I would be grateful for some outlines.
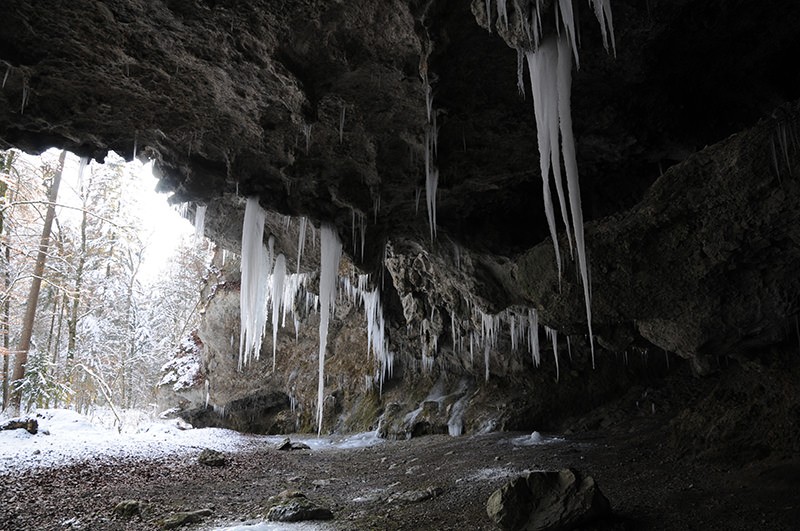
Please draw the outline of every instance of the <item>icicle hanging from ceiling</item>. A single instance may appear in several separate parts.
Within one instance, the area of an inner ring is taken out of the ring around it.
[[[283,304],[284,287],[286,276],[286,268],[285,257],[283,254],[279,254],[276,259],[272,276],[271,290],[272,308],[272,325],[273,347],[273,373],[275,372],[276,364],[277,338],[277,332],[280,314],[281,305]]]
[[[436,212],[436,198],[438,186],[439,171],[435,164],[435,159],[438,149],[438,130],[436,113],[433,107],[433,101],[432,88],[427,73],[423,73],[423,85],[426,101],[426,108],[428,123],[426,124],[425,137],[425,149],[424,156],[426,187],[426,201],[431,240],[435,240],[437,219]]]
[[[342,251],[342,244],[334,226],[326,223],[321,226],[321,258],[319,288],[320,306],[319,347],[319,371],[317,413],[318,435],[322,431],[324,396],[324,370],[329,322],[335,308],[338,273],[338,269]]]
[[[239,362],[239,369],[249,362],[251,356],[259,357],[262,339],[266,326],[267,314],[266,310],[267,280],[269,273],[267,253],[263,243],[263,237],[266,214],[259,204],[258,198],[252,197],[247,199],[244,218],[242,237],[240,306],[241,322]]]
[[[549,181],[552,174],[571,253],[574,248],[577,252],[578,267],[583,287],[593,366],[594,362],[594,346],[592,325],[591,294],[588,260],[585,247],[583,220],[575,147],[571,116],[571,73],[573,56],[578,67],[577,35],[572,0],[558,0],[555,12],[557,33],[540,42],[541,13],[538,1],[529,24],[534,50],[525,52],[529,70],[537,128],[537,138],[540,156],[540,169],[542,177],[545,213],[554,248],[560,284],[562,272],[561,258],[555,223],[554,206]],[[610,5],[610,0],[589,0],[600,24],[604,45],[607,51],[610,43],[615,55],[616,51]],[[567,183],[568,209],[565,199],[561,163],[562,159]]]

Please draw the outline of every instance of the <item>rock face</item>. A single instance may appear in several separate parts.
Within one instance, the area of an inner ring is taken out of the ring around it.
[[[534,2],[507,2],[508,26],[495,1],[249,1],[246,6],[226,0],[87,1],[55,6],[47,1],[6,0],[0,4],[0,144],[35,152],[57,145],[101,160],[110,149],[130,158],[151,159],[174,200],[207,206],[205,231],[222,247],[238,252],[245,196],[257,196],[268,212],[267,229],[278,251],[312,277],[320,259],[311,234],[298,261],[299,218],[334,224],[348,256],[341,275],[371,274],[370,285],[379,287],[395,369],[381,388],[369,356],[359,304],[340,304],[332,329],[325,403],[326,430],[375,428],[382,417],[396,434],[450,430],[451,422],[467,431],[499,427],[542,429],[542,407],[555,406],[563,415],[576,414],[619,392],[638,377],[615,365],[624,356],[664,351],[688,360],[698,376],[788,350],[800,298],[797,219],[799,210],[797,122],[800,80],[788,67],[800,48],[800,4],[791,0],[726,2],[697,0],[613,0],[616,52],[607,51],[589,3],[574,3],[580,23],[580,69],[574,70],[571,102],[591,274],[597,372],[591,372],[581,288],[566,250],[564,276],[559,280],[542,204],[535,125],[530,99],[519,96],[516,48],[531,49],[522,22]],[[274,372],[268,355],[239,371],[237,363],[239,282],[233,274],[208,302],[201,335],[207,391],[191,395],[198,421],[266,432],[311,428],[314,408],[317,314],[304,315],[296,343],[289,329],[278,332],[278,367]],[[536,358],[519,334],[533,312],[558,338]],[[437,235],[432,239],[426,212],[426,152],[438,168]],[[441,379],[449,396],[465,381],[470,381],[459,423],[454,404],[429,395]],[[554,32],[554,2],[542,1],[542,33]],[[421,407],[428,426],[404,422],[405,416]],[[435,154],[426,151],[432,126],[437,134]],[[263,353],[271,352],[271,338],[264,339]]]
[[[555,472],[532,472],[515,479],[494,492],[487,502],[487,513],[501,529],[512,531],[555,531],[573,529],[610,513],[610,503],[600,491],[592,477],[583,475],[571,468]]]

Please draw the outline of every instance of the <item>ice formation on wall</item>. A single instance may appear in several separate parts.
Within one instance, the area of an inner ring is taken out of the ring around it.
[[[370,281],[369,275],[363,274],[357,276],[357,284],[353,285],[348,276],[342,277],[340,282],[342,286],[342,293],[354,304],[362,303],[365,313],[367,332],[367,355],[373,354],[378,363],[378,367],[375,376],[371,377],[372,381],[378,380],[379,386],[379,392],[382,393],[384,381],[392,376],[394,353],[390,351],[386,334],[386,327],[378,287],[368,288]]]

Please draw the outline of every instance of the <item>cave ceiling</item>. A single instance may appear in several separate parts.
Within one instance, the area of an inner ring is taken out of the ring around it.
[[[493,259],[494,267],[512,261],[554,269],[529,254],[549,237],[542,205],[535,123],[529,85],[525,97],[518,92],[514,37],[487,20],[483,0],[286,1],[174,0],[44,1],[4,0],[0,6],[0,145],[38,153],[54,145],[101,161],[111,149],[128,159],[154,160],[162,190],[173,192],[173,201],[207,205],[210,236],[236,251],[244,197],[256,195],[270,212],[335,223],[349,250],[354,212],[367,220],[365,255],[351,256],[365,271],[378,272],[388,240],[412,242],[429,249],[450,244]],[[587,2],[574,2],[580,22],[580,68],[573,72],[572,107],[585,220],[599,226],[640,206],[658,179],[705,148],[767,120],[778,120],[800,96],[800,70],[793,67],[800,50],[800,3],[792,1],[613,0],[616,54],[604,50],[600,29]],[[424,145],[427,117],[423,78],[430,80],[438,128],[438,237],[431,244],[425,205]],[[496,304],[534,303],[548,288],[531,280],[516,294],[499,275]],[[636,321],[644,310],[605,312],[608,321]],[[613,257],[599,254],[596,279],[613,264]],[[631,223],[613,234],[628,243],[636,239]],[[685,201],[678,189],[664,201]],[[554,310],[551,318],[570,320]],[[687,207],[687,216],[703,210]]]

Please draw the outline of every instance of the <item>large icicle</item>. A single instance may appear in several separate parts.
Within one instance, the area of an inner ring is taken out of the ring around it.
[[[533,96],[533,104],[537,127],[537,138],[540,157],[540,168],[543,187],[543,195],[546,218],[554,248],[559,278],[560,282],[562,268],[560,251],[558,241],[552,197],[549,182],[550,167],[552,156],[551,151],[559,147],[552,145],[552,135],[550,129],[553,123],[551,116],[557,113],[557,92],[555,71],[557,66],[557,46],[553,39],[549,39],[541,44],[537,52],[526,52],[526,57],[528,64]]]
[[[324,392],[324,370],[329,320],[334,311],[336,299],[336,290],[339,264],[342,250],[342,244],[334,226],[324,223],[321,228],[321,261],[319,286],[320,308],[319,343],[319,369],[317,414],[318,434],[321,434],[323,418]]]
[[[434,141],[432,135],[436,135],[435,130],[430,133],[426,132],[425,168],[426,180],[426,201],[431,240],[435,240],[437,219],[436,218],[436,197],[438,185],[438,171],[433,162],[433,147]]]
[[[277,336],[277,332],[279,321],[281,304],[283,303],[284,287],[286,275],[286,268],[285,257],[283,254],[279,254],[276,259],[272,276],[271,292],[272,304],[272,326],[273,348],[273,373],[275,372],[276,364]]]
[[[540,154],[540,169],[542,174],[545,211],[555,251],[559,278],[561,278],[562,268],[549,183],[551,166],[557,187],[562,214],[568,237],[571,230],[574,235],[574,242],[578,257],[578,265],[583,286],[593,365],[594,354],[588,262],[585,249],[583,222],[575,147],[571,116],[571,73],[574,50],[571,35],[574,30],[574,25],[559,36],[546,39],[536,52],[527,52],[526,57],[529,65],[537,127],[537,135]],[[564,201],[558,152],[563,160],[569,199],[569,217]],[[562,8],[562,21],[571,16],[571,9]]]
[[[572,127],[570,93],[571,95],[571,58],[566,40],[562,38],[558,43],[559,48],[557,76],[558,98],[558,111],[560,119],[560,130],[562,142],[562,152],[565,166],[574,234],[579,266],[583,287],[593,368],[595,364],[590,289],[590,282],[588,274],[588,262],[585,248],[583,219],[574,139]]]
[[[266,215],[255,196],[247,199],[244,218],[242,238],[240,306],[241,319],[239,369],[249,362],[251,356],[259,357],[262,339],[266,325],[266,304],[267,280],[269,273],[267,255],[263,242],[263,237]]]
[[[438,148],[438,130],[436,114],[433,108],[433,98],[432,89],[427,73],[423,77],[423,85],[426,101],[426,108],[428,123],[426,124],[425,135],[424,158],[426,190],[426,202],[431,239],[433,241],[436,236],[436,197],[438,186],[439,171],[435,164],[434,159],[436,157]]]

